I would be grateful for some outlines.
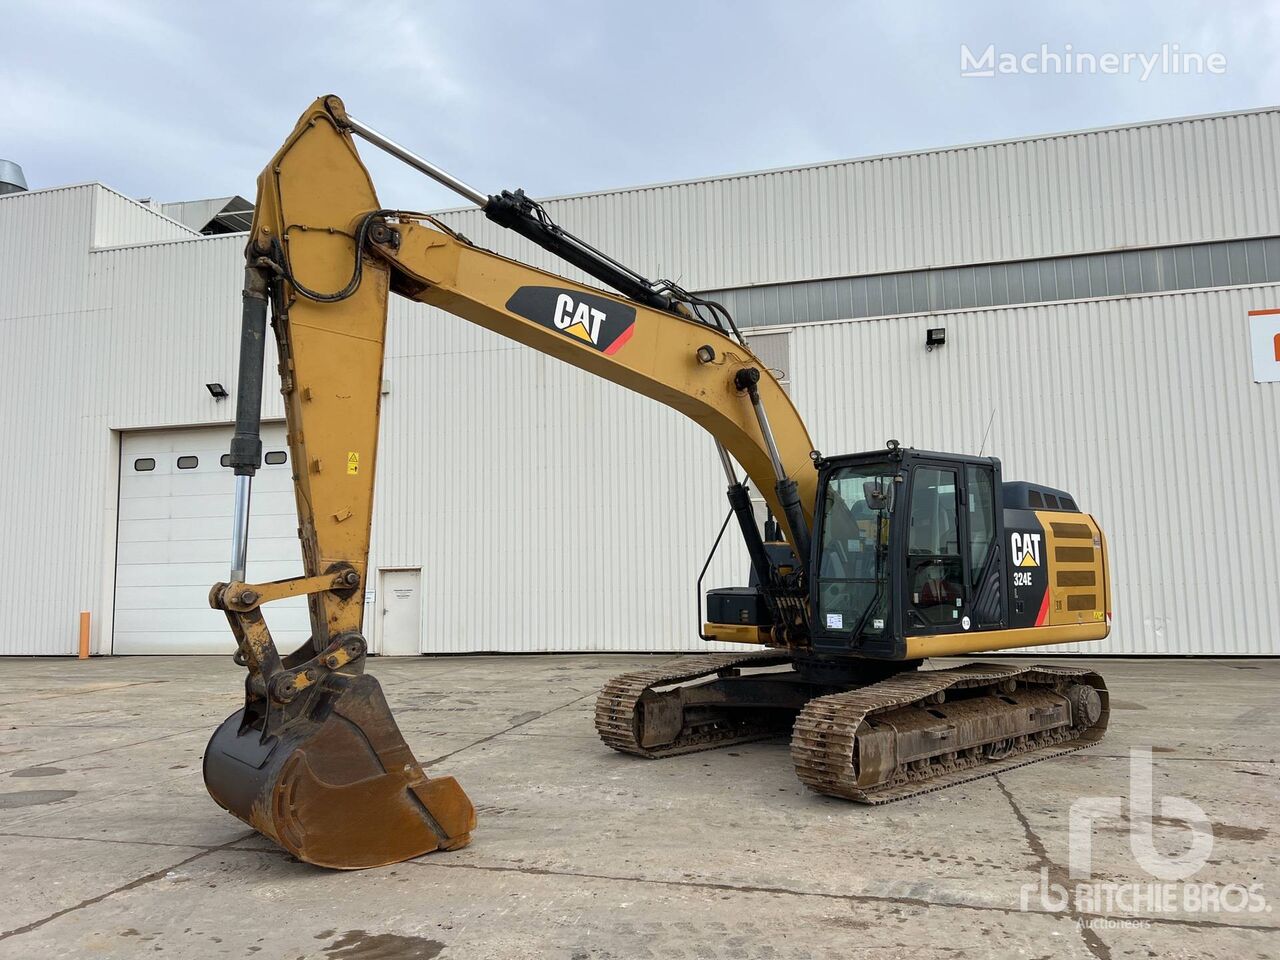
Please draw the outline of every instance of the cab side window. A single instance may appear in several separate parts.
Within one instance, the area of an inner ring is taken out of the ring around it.
[[[1001,621],[1003,614],[1001,557],[997,535],[997,514],[995,474],[993,467],[983,465],[965,465],[965,485],[967,504],[966,516],[969,540],[969,592],[967,603],[973,618],[979,625],[994,625]]]
[[[996,525],[994,483],[993,471],[988,467],[971,466],[966,466],[966,483],[968,498],[968,523],[970,534],[970,559],[971,587],[976,590],[983,578],[993,553]]]
[[[919,625],[948,626],[959,622],[967,594],[961,552],[956,470],[951,468],[920,466],[913,474],[907,553],[908,612],[910,619]]]
[[[869,578],[874,576],[874,554],[878,533],[875,512],[866,504],[863,486],[865,479],[861,474],[853,477],[835,480],[830,485],[824,513],[820,577],[826,578]]]
[[[828,478],[817,537],[820,546],[816,594],[819,628],[829,632],[877,634],[885,630],[890,597],[887,587],[889,564],[889,533],[898,471],[886,462],[841,466]]]

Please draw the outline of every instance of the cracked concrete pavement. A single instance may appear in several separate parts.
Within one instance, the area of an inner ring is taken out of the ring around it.
[[[1154,796],[1176,795],[1200,805],[1214,828],[1213,852],[1187,884],[1258,885],[1269,907],[1280,900],[1280,780],[1277,770],[1279,660],[1096,660],[1114,695],[1111,733],[1101,744],[1070,756],[879,808],[811,795],[795,780],[783,739],[651,762],[614,754],[597,741],[591,719],[595,691],[609,675],[662,662],[664,657],[582,655],[375,660],[371,663],[410,745],[434,772],[455,774],[476,803],[480,823],[470,848],[358,874],[325,872],[294,861],[213,804],[201,785],[200,758],[209,733],[236,705],[242,675],[227,658],[7,659],[0,688],[0,958],[181,956],[373,960],[384,957],[725,958],[1066,956],[1107,960],[1152,956],[1265,958],[1280,955],[1280,911],[1116,910],[1103,915],[1073,897],[1057,912],[1038,895],[1041,876],[1067,885],[1069,805],[1080,796],[1126,796],[1131,746],[1152,748]],[[1116,885],[1156,883],[1133,858],[1128,819],[1097,823],[1092,833],[1093,879]],[[1186,850],[1189,834],[1184,823],[1156,816],[1152,841],[1168,857]]]

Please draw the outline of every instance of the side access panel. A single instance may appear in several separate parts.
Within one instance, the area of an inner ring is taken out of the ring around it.
[[[1005,514],[1006,534],[1009,541],[1010,627],[1014,629],[1051,626],[1106,624],[1108,588],[1103,538],[1098,526],[1090,515],[1073,512],[1009,510]]]

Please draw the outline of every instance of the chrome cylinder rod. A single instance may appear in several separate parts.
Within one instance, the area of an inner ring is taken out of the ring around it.
[[[810,556],[811,542],[810,533],[799,496],[797,482],[787,476],[766,411],[758,390],[760,371],[756,368],[749,368],[738,372],[737,385],[748,393],[775,475],[775,492],[784,517],[790,530],[792,545],[801,564],[806,564]]]
[[[730,486],[733,486],[739,482],[736,470],[728,452],[724,445],[720,442],[716,441],[716,448],[727,480]]]
[[[230,578],[232,582],[244,582],[246,577],[247,556],[252,476],[238,474],[235,478],[235,496],[233,514],[232,553]]]
[[[764,406],[757,390],[751,389],[749,394],[772,465],[777,482],[784,482],[787,477]]]
[[[394,156],[479,206],[483,207],[489,202],[489,197],[473,187],[455,177],[353,117],[347,114],[346,119],[352,131],[379,148]]]

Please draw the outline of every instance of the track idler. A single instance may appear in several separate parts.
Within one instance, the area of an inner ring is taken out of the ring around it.
[[[303,861],[329,868],[354,869],[390,864],[437,850],[453,850],[467,845],[476,821],[471,801],[453,777],[428,778],[402,736],[377,681],[372,676],[331,673],[306,692],[306,703],[295,715],[273,725],[278,712],[273,704],[270,715],[258,712],[266,703],[250,698],[248,710],[240,710],[222,723],[210,740],[204,756],[204,780],[211,796],[225,809]]]

